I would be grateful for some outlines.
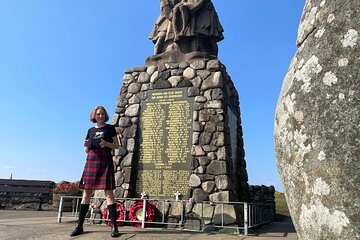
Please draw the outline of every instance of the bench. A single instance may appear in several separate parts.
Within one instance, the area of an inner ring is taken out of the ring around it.
[[[39,202],[38,210],[42,210],[41,208],[43,203],[52,203],[52,198],[53,188],[55,187],[55,183],[51,181],[31,180],[22,180],[4,179],[0,179],[0,205],[11,204],[19,204],[33,202]]]

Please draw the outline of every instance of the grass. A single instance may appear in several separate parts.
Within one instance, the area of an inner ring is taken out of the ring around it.
[[[290,217],[289,209],[288,208],[284,193],[280,192],[275,192],[275,196],[276,210],[276,217],[277,219],[281,219],[285,218]]]

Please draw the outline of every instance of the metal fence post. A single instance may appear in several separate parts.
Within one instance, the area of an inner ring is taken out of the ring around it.
[[[63,212],[62,207],[63,209],[63,196],[61,196],[60,201],[58,213],[57,223],[61,223],[62,214]]]
[[[222,228],[224,225],[224,205],[222,202],[221,207],[222,205],[222,212],[221,216]]]
[[[253,224],[254,219],[253,214],[255,205],[251,204],[253,205],[248,205],[248,228],[250,228],[254,225]]]
[[[162,206],[162,223],[166,222],[165,221],[165,205],[166,203],[164,199]]]
[[[143,202],[143,207],[142,212],[143,216],[141,228],[145,228],[146,213],[146,200],[144,197]]]
[[[246,235],[247,237],[248,233],[248,203],[245,202],[244,205],[244,235]]]
[[[204,228],[204,224],[205,226],[204,221],[204,204],[205,203],[201,202],[201,228],[203,232]]]
[[[75,213],[75,217],[78,217],[79,209],[79,202],[81,199],[80,198],[76,198],[76,206]]]
[[[184,211],[181,211],[181,213],[179,225],[182,226],[184,222]],[[185,202],[181,201],[182,205],[182,209],[184,209],[185,208],[184,203]]]

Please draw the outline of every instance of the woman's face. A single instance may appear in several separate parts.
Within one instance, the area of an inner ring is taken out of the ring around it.
[[[96,110],[95,119],[97,123],[104,123],[106,118],[106,115],[104,110],[102,109],[98,109]]]

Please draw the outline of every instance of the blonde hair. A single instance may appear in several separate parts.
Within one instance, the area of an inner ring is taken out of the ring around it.
[[[96,106],[92,112],[91,111],[90,117],[90,121],[94,123],[96,123],[96,119],[95,118],[97,110],[102,109],[104,111],[105,115],[105,121],[106,123],[109,119],[108,113],[107,113],[106,109],[102,106]]]

